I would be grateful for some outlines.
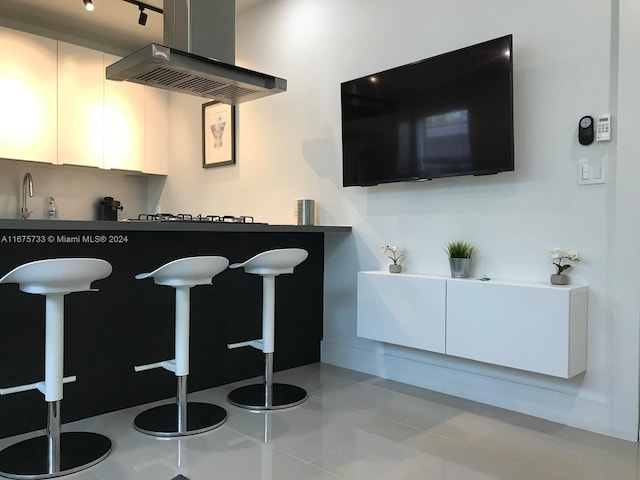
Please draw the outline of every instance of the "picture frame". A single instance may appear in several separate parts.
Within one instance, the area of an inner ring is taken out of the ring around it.
[[[202,168],[208,168],[235,164],[236,160],[236,123],[236,107],[215,101],[213,101],[202,105],[202,145],[203,153]]]

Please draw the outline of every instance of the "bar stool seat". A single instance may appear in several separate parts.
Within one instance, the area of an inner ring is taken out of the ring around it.
[[[156,284],[172,287],[176,289],[175,312],[175,358],[172,359],[134,367],[136,372],[158,368],[162,368],[174,372],[177,379],[177,394],[175,403],[163,405],[146,410],[135,417],[134,426],[139,432],[160,437],[171,437],[191,435],[204,432],[221,426],[227,420],[227,413],[224,408],[212,404],[187,401],[187,377],[189,373],[190,292],[193,286],[211,284],[214,277],[226,269],[229,263],[226,258],[218,256],[195,256],[174,260],[150,272],[136,275],[136,279],[153,278]]]
[[[71,293],[93,290],[90,283],[110,276],[112,268],[105,260],[90,258],[60,258],[34,261],[15,268],[0,279],[0,283],[18,283],[21,291],[46,296],[45,378],[43,382],[0,389],[0,395],[12,394],[36,389],[43,393],[49,409],[48,416],[47,433],[9,446],[0,452],[0,475],[10,478],[29,479],[52,478],[77,472],[96,464],[105,458],[111,450],[112,444],[107,436],[88,432],[61,432],[60,402],[63,397],[63,384],[77,381],[75,376],[63,377],[64,341],[64,296]]]
[[[242,263],[231,264],[229,268],[244,268],[245,272],[262,276],[263,280],[262,338],[238,343],[228,344],[229,349],[250,346],[262,351],[265,356],[264,383],[243,386],[231,391],[228,396],[228,401],[238,407],[256,411],[274,410],[292,407],[303,403],[307,397],[307,392],[298,386],[273,382],[273,355],[275,347],[275,279],[278,275],[294,273],[294,268],[308,258],[308,251],[298,248],[284,248],[271,250],[260,253]]]

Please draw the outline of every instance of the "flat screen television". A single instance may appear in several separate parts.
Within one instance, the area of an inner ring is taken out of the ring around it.
[[[343,174],[343,186],[366,186],[392,182],[429,180],[435,178],[466,175],[485,175],[514,170],[512,35],[508,35],[420,61],[341,83]]]

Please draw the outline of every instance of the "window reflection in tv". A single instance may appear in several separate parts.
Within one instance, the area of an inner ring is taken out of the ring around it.
[[[342,83],[341,88],[343,163],[343,186],[365,186],[388,182],[420,180],[461,175],[483,175],[514,170],[513,148],[512,36],[509,35],[418,62]]]

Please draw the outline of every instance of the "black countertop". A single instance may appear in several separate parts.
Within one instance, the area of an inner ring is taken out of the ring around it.
[[[286,233],[351,233],[351,226],[309,226],[287,225],[273,225],[254,223],[202,222],[116,221],[81,221],[77,220],[5,219],[0,219],[0,230],[71,230],[94,231],[152,231],[171,232],[182,231],[195,232],[199,231],[212,232],[263,232]]]

